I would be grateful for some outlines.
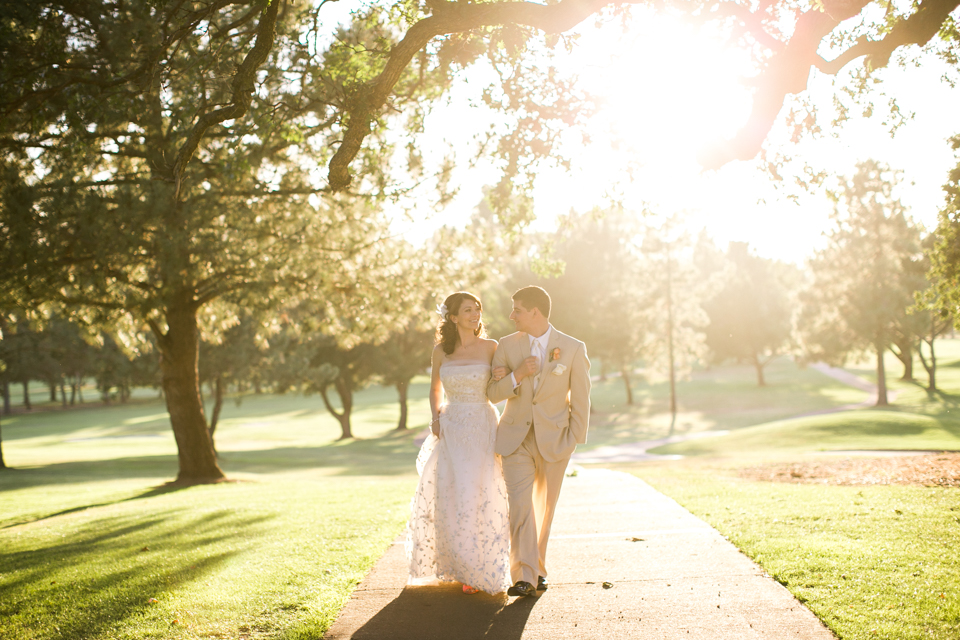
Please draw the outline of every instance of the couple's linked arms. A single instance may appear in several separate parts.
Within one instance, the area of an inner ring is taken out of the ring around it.
[[[573,359],[570,375],[570,417],[569,428],[578,444],[585,444],[589,425],[591,383],[590,378],[590,365],[585,346],[581,343]],[[495,404],[516,396],[519,392],[519,384],[515,389],[511,376],[507,375],[499,380],[491,379],[487,387],[487,394],[490,401]],[[491,364],[491,368],[502,367],[507,367],[506,356],[501,343],[496,350]]]
[[[491,364],[491,369],[494,370],[499,367],[503,367],[507,372],[499,381],[492,377],[488,383],[487,388],[487,392],[488,398],[493,404],[497,404],[518,394],[519,386],[514,390],[513,380],[510,375],[510,370],[507,366],[506,357],[501,343],[496,349]]]

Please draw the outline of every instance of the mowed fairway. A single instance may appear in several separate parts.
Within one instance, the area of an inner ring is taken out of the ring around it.
[[[240,407],[228,402],[217,435],[222,465],[234,482],[172,490],[160,486],[177,474],[175,447],[162,404],[145,400],[135,405],[27,414],[3,420],[5,460],[17,469],[0,475],[0,638],[138,638],[247,637],[318,638],[329,625],[358,581],[403,528],[416,479],[414,431],[393,432],[398,411],[393,390],[374,388],[361,393],[355,424],[358,440],[337,442],[339,427],[325,412],[318,397],[276,396],[246,397]],[[424,384],[415,385],[411,424],[422,427],[426,420]]]
[[[758,388],[754,367],[743,365],[726,365],[692,372],[690,379],[677,384],[679,414],[674,422],[669,412],[669,384],[662,380],[647,381],[643,374],[634,375],[634,405],[627,405],[623,382],[618,376],[595,383],[592,392],[593,411],[588,443],[577,450],[584,451],[600,446],[656,439],[669,435],[694,433],[703,431],[737,429],[803,414],[827,410],[840,406],[862,402],[868,399],[868,394],[830,378],[811,368],[800,368],[788,358],[781,357],[768,364],[765,374],[767,386]]]
[[[415,483],[416,436],[428,419],[425,380],[412,388],[411,431],[394,432],[398,411],[393,390],[374,387],[356,397],[355,441],[337,441],[339,427],[315,396],[247,396],[240,406],[228,400],[216,435],[222,463],[232,482],[173,490],[161,486],[177,474],[176,451],[163,404],[143,394],[131,405],[19,414],[3,422],[5,460],[18,469],[0,474],[0,638],[320,638],[357,583],[402,530]],[[939,377],[947,393],[931,397],[914,385],[891,382],[900,393],[897,408],[792,417],[866,400],[867,394],[783,358],[770,366],[767,388],[756,388],[752,368],[732,365],[701,371],[679,385],[681,412],[674,423],[666,412],[666,384],[636,380],[636,406],[624,407],[622,382],[615,378],[595,384],[593,428],[586,448],[708,430],[730,430],[727,436],[676,444],[658,451],[684,453],[684,460],[619,466],[639,475],[718,528],[810,606],[842,638],[958,638],[958,564],[951,549],[960,531],[960,500],[957,489],[908,486],[857,487],[763,482],[742,477],[740,469],[790,461],[819,460],[835,449],[960,449],[960,420],[954,421],[954,401],[960,399],[960,367],[942,367]],[[960,344],[942,344],[948,363],[960,360]]]

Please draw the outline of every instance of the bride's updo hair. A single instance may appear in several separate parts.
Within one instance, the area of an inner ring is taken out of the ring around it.
[[[459,340],[457,325],[449,318],[458,314],[463,303],[468,300],[473,300],[482,311],[482,305],[476,296],[468,292],[454,292],[445,299],[441,308],[442,316],[438,324],[435,343],[441,345],[444,352],[448,355],[452,354]],[[481,321],[474,333],[479,337],[486,337],[482,321]]]

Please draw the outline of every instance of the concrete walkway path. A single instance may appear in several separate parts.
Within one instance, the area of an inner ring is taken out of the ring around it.
[[[579,469],[576,476],[565,478],[548,554],[551,588],[536,598],[461,594],[459,584],[405,588],[406,570],[402,540],[394,544],[360,585],[325,637],[329,640],[474,640],[660,639],[739,640],[832,640],[834,636],[815,616],[714,529],[632,475],[603,469]]]

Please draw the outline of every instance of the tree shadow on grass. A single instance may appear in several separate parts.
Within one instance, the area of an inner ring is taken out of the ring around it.
[[[811,418],[796,432],[795,437],[802,435],[810,444],[818,443],[827,449],[917,450],[922,451],[960,449],[960,416],[943,407],[927,407],[917,412],[908,407],[885,407],[828,414]]]
[[[393,431],[377,438],[330,442],[322,445],[301,447],[283,447],[221,452],[220,463],[227,475],[239,473],[269,474],[320,469],[331,476],[349,476],[368,475],[389,476],[415,473],[415,463],[418,447],[415,441],[417,433],[411,430],[402,432]],[[157,455],[59,463],[19,469],[14,473],[0,475],[0,492],[32,487],[94,481],[101,481],[125,479],[175,477],[178,468],[177,457],[173,455]],[[177,489],[163,485],[131,498],[127,496],[121,499],[135,499]]]
[[[105,635],[121,635],[114,632],[128,619],[139,618],[138,624],[155,622],[168,628],[170,623],[166,606],[150,604],[151,597],[160,600],[173,596],[178,589],[210,576],[228,559],[255,545],[259,527],[272,517],[260,515],[252,517],[226,509],[194,515],[187,509],[171,508],[146,516],[141,512],[99,518],[54,530],[36,529],[29,538],[30,548],[17,544],[13,538],[0,557],[0,619],[4,620],[0,637],[56,637],[80,639]],[[229,547],[219,544],[229,540]]]
[[[960,394],[949,393],[937,388],[933,393],[935,398],[939,400],[944,405],[945,409],[950,410],[960,407]]]
[[[413,431],[399,432],[393,431],[376,438],[339,441],[318,446],[304,447],[289,447],[236,451],[221,451],[220,463],[227,472],[270,473],[322,468],[328,470],[331,475],[398,475],[415,472],[415,463],[418,447],[415,441],[417,434]]]
[[[482,592],[471,596],[464,595],[459,584],[425,587],[407,587],[392,601],[350,636],[352,640],[446,640],[450,638],[461,640],[519,640],[537,601],[536,597],[518,598],[508,603],[505,594],[494,596]]]
[[[125,502],[155,497],[188,488],[196,485],[185,484],[181,484],[170,482],[151,488],[132,496],[115,500],[92,504],[80,505],[42,516],[9,523],[0,526],[0,530],[14,527],[29,523],[35,522],[96,508],[109,506]]]

